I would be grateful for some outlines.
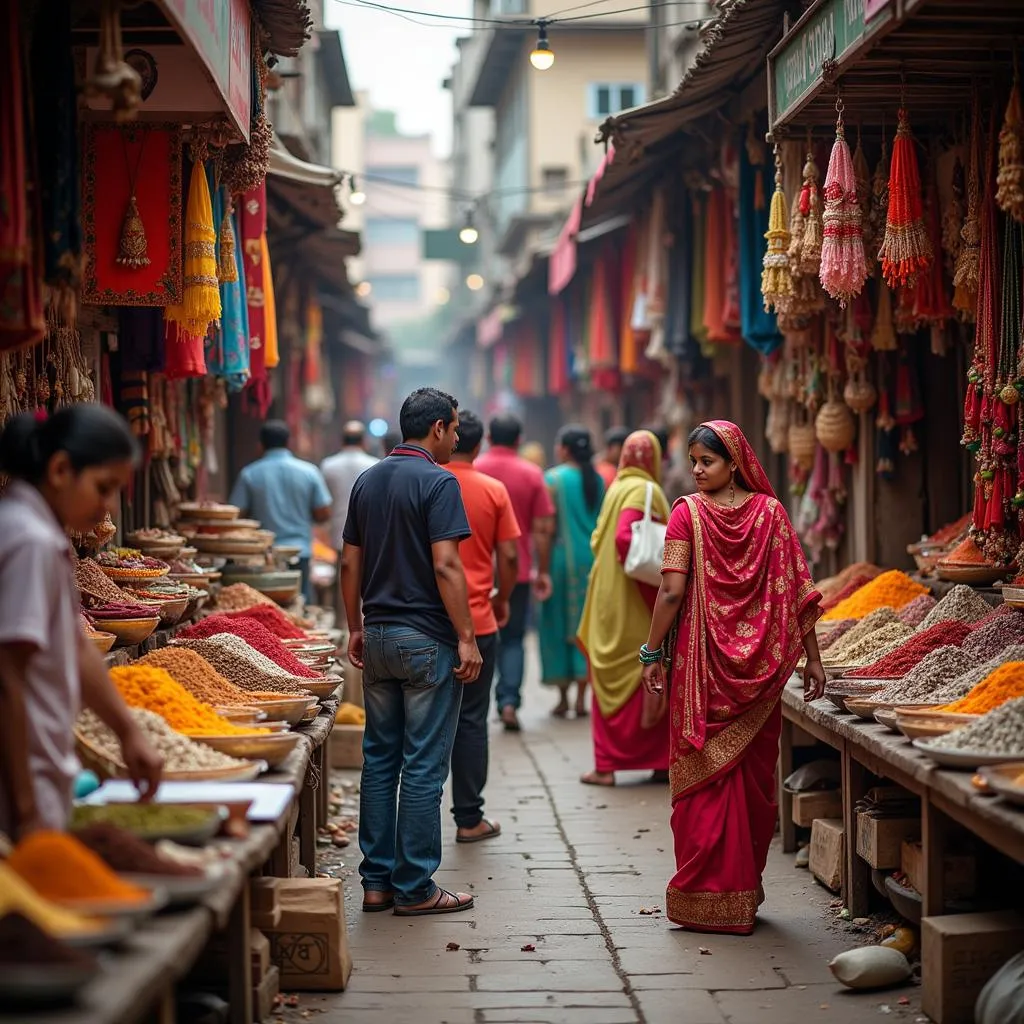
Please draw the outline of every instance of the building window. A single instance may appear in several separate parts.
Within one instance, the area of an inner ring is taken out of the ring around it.
[[[595,121],[643,104],[646,98],[646,90],[643,83],[593,83],[588,86],[587,99],[587,117]]]
[[[420,280],[418,274],[382,274],[369,277],[368,281],[371,286],[371,295],[375,301],[414,302],[420,300]]]
[[[391,182],[398,185],[415,186],[419,184],[419,168],[414,165],[381,165],[367,167],[365,175],[368,181],[376,181],[386,183]]]
[[[392,218],[376,217],[368,217],[365,222],[363,233],[365,245],[415,245],[419,243],[420,233],[418,222],[413,218],[396,217]]]
[[[554,193],[559,193],[566,187],[568,179],[568,169],[565,167],[545,167],[541,169],[542,187],[545,192]]]

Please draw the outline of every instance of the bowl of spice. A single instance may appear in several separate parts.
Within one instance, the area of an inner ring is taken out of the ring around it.
[[[153,580],[168,574],[170,567],[166,562],[144,555],[138,549],[126,548],[115,548],[99,553],[96,557],[96,562],[104,573],[114,581],[120,583],[133,583]]]
[[[943,766],[964,769],[972,769],[987,765],[1024,760],[1024,696],[1005,703],[986,714],[976,718],[972,723],[962,726],[940,737],[913,740],[914,746]]]
[[[13,910],[0,916],[0,1003],[6,1011],[16,1008],[28,1010],[61,1005],[71,1002],[77,994],[98,972],[98,964],[91,955],[53,937],[22,913]]]
[[[992,766],[982,767],[979,773],[989,789],[1002,796],[1009,802],[1019,806],[1024,806],[1024,761],[1018,761]]]
[[[6,861],[0,860],[0,913],[19,913],[23,915],[49,935],[78,946],[98,945],[117,940],[125,935],[125,928],[106,919],[87,916],[67,909],[46,898],[22,878]]]
[[[301,740],[300,734],[292,732],[271,732],[260,735],[230,735],[220,736],[206,735],[195,738],[200,742],[220,752],[236,758],[262,760],[271,768],[278,766],[289,756]]]
[[[989,561],[978,546],[973,537],[968,536],[942,558],[936,565],[936,573],[941,580],[965,584],[989,585],[1008,576],[1011,571],[1009,567],[995,565]]]
[[[225,808],[192,807],[184,804],[111,803],[103,805],[80,805],[73,808],[70,819],[70,828],[74,831],[94,823],[103,822],[113,824],[147,841],[170,840],[176,843],[192,846],[203,846],[219,832],[222,823],[228,816]]]
[[[921,738],[943,736],[957,728],[976,720],[977,716],[945,712],[933,707],[901,707],[892,709],[896,717],[897,729],[910,740]]]

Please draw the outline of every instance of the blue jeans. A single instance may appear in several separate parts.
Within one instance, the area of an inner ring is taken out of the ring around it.
[[[453,675],[458,663],[457,649],[405,626],[365,626],[364,643],[364,700],[366,719],[363,747],[364,759],[361,783],[359,837],[363,859],[359,869],[365,890],[394,893],[396,905],[411,905],[428,900],[437,890],[432,878],[441,861],[441,804],[443,787],[448,774],[462,696],[462,685]]]
[[[524,644],[530,600],[530,583],[522,582],[515,586],[510,599],[510,614],[508,623],[500,630],[497,663],[496,703],[499,710],[507,706],[519,709],[525,662]]]

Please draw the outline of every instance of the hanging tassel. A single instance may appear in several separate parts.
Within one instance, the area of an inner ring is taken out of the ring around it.
[[[845,139],[841,100],[836,104],[839,115],[836,126],[836,137],[832,150],[825,180],[824,193],[823,238],[820,263],[820,281],[826,292],[844,308],[849,300],[860,293],[867,275],[865,262],[861,208],[858,201],[856,176],[850,151]]]
[[[871,346],[877,351],[894,351],[897,347],[897,341],[893,316],[891,291],[884,282],[880,282],[875,322],[871,334]]]
[[[183,292],[181,304],[166,307],[165,320],[178,325],[182,332],[191,337],[203,337],[211,322],[219,320],[222,312],[218,282],[216,251],[216,231],[213,221],[212,204],[203,160],[197,155],[193,163],[187,203]]]
[[[972,122],[970,140],[969,168],[967,180],[967,210],[961,231],[962,244],[958,254],[955,268],[953,305],[965,322],[972,322],[976,319],[977,311],[980,259],[980,169],[979,165],[980,149],[980,99],[975,91],[972,108]]]
[[[865,230],[865,238],[870,240],[868,264],[869,272],[873,273],[877,264],[877,253],[884,235],[889,203],[888,160],[886,143],[883,138],[881,154],[872,179],[871,189],[870,212]]]
[[[224,193],[224,211],[220,227],[219,238],[219,252],[218,275],[219,283],[224,284],[237,282],[238,278],[236,256],[236,244],[233,220],[233,202],[230,194],[225,188]]]
[[[918,276],[914,289],[913,313],[918,322],[932,326],[941,326],[953,313],[947,296],[942,261],[933,258],[926,272]],[[941,250],[941,231],[938,189],[933,172],[929,177],[925,215],[925,222],[930,246],[934,254]],[[935,354],[941,355],[945,354],[943,349]]]
[[[879,253],[884,278],[891,287],[913,283],[918,273],[927,267],[933,256],[923,221],[923,213],[918,163],[906,109],[899,110],[899,122],[891,160],[889,182],[889,203],[885,234]]]
[[[996,202],[1001,210],[1018,222],[1024,222],[1024,122],[1019,81],[1016,71],[1016,58],[1015,54],[1015,72],[1009,100],[999,138]]]
[[[823,236],[821,197],[819,188],[820,172],[814,160],[813,152],[809,144],[806,161],[803,170],[803,183],[800,196],[800,209],[803,220],[803,234],[800,256],[800,267],[801,273],[808,276],[817,277],[820,271]]]
[[[788,252],[791,236],[787,226],[787,204],[783,186],[781,157],[777,146],[775,152],[775,187],[770,206],[768,229],[764,236],[769,245],[763,259],[761,286],[765,311],[783,311],[793,294],[793,285],[789,263]]]

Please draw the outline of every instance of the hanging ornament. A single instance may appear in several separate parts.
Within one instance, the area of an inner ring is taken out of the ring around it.
[[[817,277],[820,271],[823,236],[821,197],[819,188],[820,172],[815,162],[810,141],[808,139],[808,150],[803,172],[803,183],[800,195],[800,209],[803,220],[803,235],[800,252],[800,272],[808,276]]]
[[[894,351],[897,347],[897,342],[893,314],[891,291],[884,281],[879,283],[877,308],[875,321],[871,336],[871,346],[876,351]]]
[[[927,267],[933,256],[924,225],[920,177],[914,143],[906,110],[901,107],[898,116],[898,127],[891,160],[889,180],[889,200],[884,239],[879,251],[883,275],[890,288],[914,282],[918,273]]]
[[[793,284],[789,266],[788,250],[791,238],[787,225],[787,204],[783,186],[782,166],[780,150],[775,146],[775,186],[770,206],[768,229],[764,236],[769,245],[763,259],[761,286],[765,311],[784,310],[793,294]]]
[[[868,257],[867,261],[869,272],[873,273],[878,261],[876,255],[883,239],[888,212],[889,198],[888,171],[889,166],[886,144],[883,137],[881,154],[872,179],[870,203],[870,211],[865,227],[865,244]]]
[[[929,327],[931,334],[931,347],[934,355],[945,356],[947,345],[946,323],[953,315],[947,292],[942,261],[934,258],[926,271],[919,275],[913,290],[913,312],[915,320],[921,325]],[[930,245],[934,253],[940,251],[942,230],[940,219],[938,187],[934,173],[934,160],[929,174],[925,208],[925,221]]]
[[[128,179],[129,197],[120,233],[118,254],[115,260],[118,265],[132,269],[136,269],[150,264],[146,234],[137,204],[136,187],[144,153],[148,132],[142,131],[133,170],[129,157],[127,131],[120,134]]]
[[[1024,123],[1019,78],[1017,73],[1015,53],[1014,58],[1015,71],[1008,104],[999,137],[996,202],[1001,210],[1018,222],[1024,221]]]
[[[843,107],[841,98],[836,104],[837,115],[836,134],[825,179],[824,193],[823,236],[820,265],[820,279],[825,291],[843,307],[862,290],[867,275],[864,251],[862,213],[857,194],[857,182],[851,154],[845,139],[845,132],[842,115]]]
[[[946,271],[950,279],[954,278],[957,261],[962,247],[961,229],[965,214],[965,170],[958,154],[953,167],[951,183],[951,198],[942,215],[941,241]]]
[[[1011,221],[1005,225],[1002,267],[999,360],[995,389],[1002,404],[1013,407],[1020,401],[1020,389],[1024,388],[1024,384],[1019,375],[1019,357],[1020,327],[1022,320],[1022,283],[1024,279],[1024,229],[1019,222]],[[1007,422],[1002,424],[1005,434],[1013,433],[1015,423]]]
[[[218,279],[221,284],[237,282],[238,278],[236,256],[236,245],[233,218],[233,202],[230,193],[224,188],[224,212],[221,222],[219,234],[219,246]]]
[[[976,317],[978,297],[980,257],[980,156],[981,140],[979,95],[975,90],[972,106],[972,120],[970,138],[969,165],[966,190],[967,208],[961,232],[962,243],[955,265],[953,305],[965,322],[973,322]]]

